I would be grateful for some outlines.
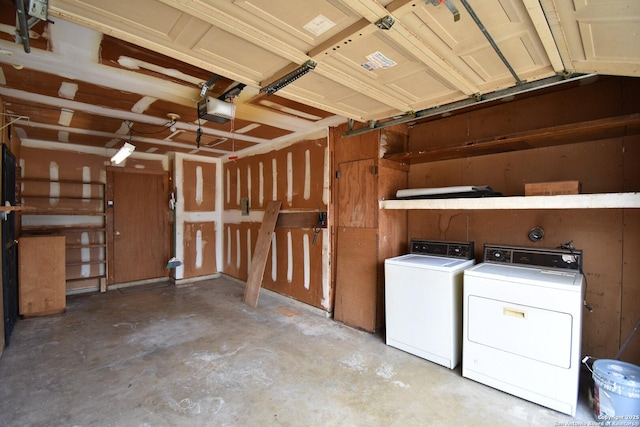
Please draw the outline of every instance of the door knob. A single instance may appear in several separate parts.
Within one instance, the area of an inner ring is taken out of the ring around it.
[[[115,231],[114,235],[115,233],[115,236],[120,236],[120,232],[119,231]]]

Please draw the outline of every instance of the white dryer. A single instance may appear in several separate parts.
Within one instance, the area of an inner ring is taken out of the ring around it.
[[[535,249],[484,245],[484,262],[464,271],[463,357],[462,376],[575,417],[578,397],[584,280],[581,270],[582,252],[574,249]]]
[[[472,266],[475,262],[473,258],[474,253],[473,242],[448,242],[413,239],[411,243],[411,249],[409,254],[385,260],[385,298],[386,344],[452,369],[460,363],[462,347],[462,281],[464,269]]]

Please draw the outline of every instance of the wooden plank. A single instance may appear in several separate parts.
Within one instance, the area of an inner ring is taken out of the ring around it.
[[[400,153],[386,155],[384,159],[415,164],[425,162],[477,156],[544,147],[632,135],[640,134],[640,114],[635,113],[626,115],[562,125],[477,140],[466,140],[450,145],[442,145],[429,149],[416,152]]]
[[[39,237],[21,237],[18,247],[19,257],[19,311],[21,315],[26,317],[44,315],[63,312],[66,306],[65,283],[65,236],[41,236]]]
[[[255,249],[243,298],[243,302],[253,307],[257,307],[260,289],[272,237],[279,212],[282,202],[278,200],[274,201],[270,201],[267,205],[263,221],[259,230]]]
[[[555,181],[557,182],[533,183],[525,183],[525,196],[540,196],[551,195],[574,194],[580,194],[580,181]]]

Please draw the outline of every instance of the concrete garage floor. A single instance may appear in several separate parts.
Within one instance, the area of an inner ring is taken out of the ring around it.
[[[224,277],[181,287],[166,284],[68,298],[66,314],[18,321],[11,343],[0,360],[0,426],[453,426],[560,426],[570,422],[593,423],[592,412],[583,401],[576,419],[462,378],[459,367],[453,371],[385,345],[381,335],[368,334],[323,317],[314,309],[263,290],[256,310],[241,303],[244,285]]]

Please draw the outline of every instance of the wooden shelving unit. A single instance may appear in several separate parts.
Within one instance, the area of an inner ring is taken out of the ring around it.
[[[614,193],[543,196],[519,196],[470,198],[431,199],[395,200],[379,200],[379,209],[395,209],[416,210],[420,209],[443,210],[495,210],[500,209],[504,210],[527,209],[615,209],[640,208],[640,193],[634,192],[630,193]]]
[[[23,178],[22,183],[22,192],[21,197],[24,204],[31,208],[22,210],[22,223],[21,234],[27,236],[62,235],[66,237],[65,253],[65,277],[67,285],[67,293],[72,292],[78,288],[100,286],[100,280],[106,280],[107,253],[106,246],[106,233],[105,184],[100,182],[54,181],[43,179]]]

